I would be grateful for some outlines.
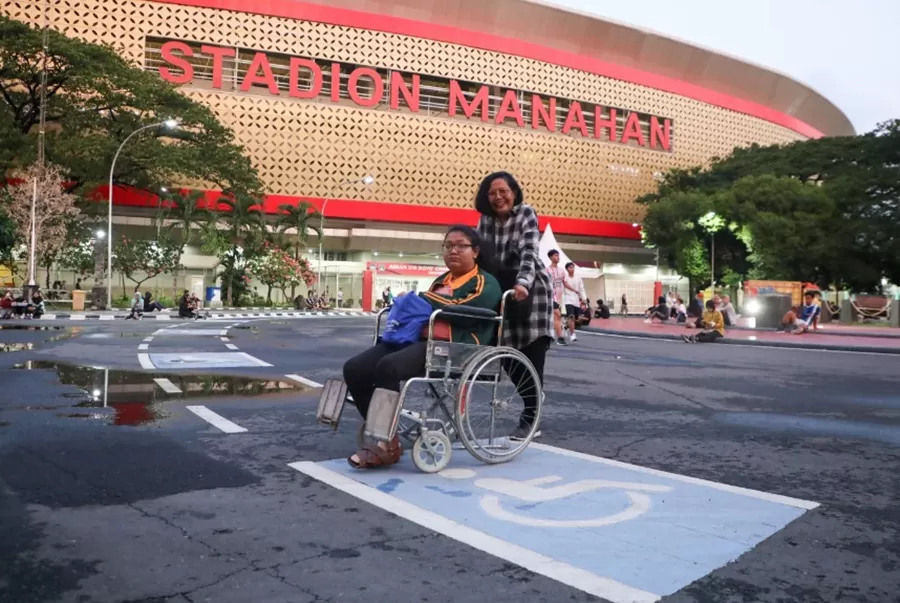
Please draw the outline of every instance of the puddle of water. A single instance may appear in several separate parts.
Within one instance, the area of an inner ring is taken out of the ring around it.
[[[149,373],[138,371],[114,370],[100,367],[80,366],[47,361],[27,361],[12,368],[23,370],[55,370],[61,384],[78,386],[81,392],[62,394],[68,398],[76,398],[80,401],[71,405],[77,408],[112,408],[114,413],[61,413],[57,415],[73,418],[108,421],[115,425],[137,426],[160,421],[170,415],[166,411],[167,403],[185,398],[211,398],[207,403],[218,397],[241,396],[257,396],[285,392],[300,393],[311,391],[310,387],[299,383],[246,377]],[[155,378],[168,378],[182,393],[167,394],[154,382]]]
[[[843,420],[839,419],[779,414],[775,413],[755,413],[735,412],[733,413],[715,413],[711,418],[722,423],[776,431],[797,432],[821,436],[843,437],[873,441],[900,446],[900,426],[887,425]]]
[[[13,324],[11,325],[0,325],[0,330],[30,331],[56,331],[65,329],[65,326],[37,326],[17,324]]]
[[[0,353],[5,352],[15,352],[33,349],[33,343],[0,343]]]

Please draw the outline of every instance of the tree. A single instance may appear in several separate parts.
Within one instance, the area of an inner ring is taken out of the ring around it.
[[[144,282],[157,276],[174,271],[178,268],[180,257],[180,248],[178,244],[165,237],[159,240],[133,240],[123,235],[114,243],[113,269],[121,273],[138,287]],[[144,278],[136,277],[143,272]]]
[[[49,161],[61,165],[76,188],[106,183],[113,156],[124,139],[140,127],[171,118],[180,120],[177,133],[149,132],[124,148],[116,164],[115,182],[155,191],[160,183],[193,180],[208,182],[223,190],[254,193],[262,189],[256,171],[234,140],[233,132],[221,124],[209,108],[189,98],[156,75],[129,64],[112,47],[88,43],[51,30],[49,34],[48,55],[44,55],[41,31],[0,14],[0,150],[0,172],[33,161],[36,145],[30,140],[36,136],[42,65],[47,58],[46,151]]]
[[[218,200],[215,213],[204,234],[206,248],[217,253],[224,270],[221,272],[223,293],[230,307],[237,299],[233,292],[243,279],[243,263],[261,252],[267,236],[265,217],[261,210],[261,201],[256,197],[240,194],[224,196]]]
[[[0,207],[0,265],[7,265],[11,263],[12,257],[12,252],[15,245],[17,235],[15,223],[11,220],[2,207]]]
[[[81,228],[77,234],[73,233],[74,237],[67,240],[66,244],[58,253],[58,264],[62,269],[74,272],[77,278],[86,278],[95,272],[95,257],[97,240],[93,238],[89,228]]]
[[[295,259],[289,252],[275,245],[267,243],[261,253],[249,261],[247,266],[250,273],[268,287],[267,294],[267,303],[272,304],[271,294],[273,288],[280,288],[284,294],[286,288],[290,286],[293,292],[298,285],[303,284],[310,286],[316,279],[308,261],[304,258]]]
[[[280,213],[276,222],[276,226],[282,245],[286,242],[289,231],[293,231],[289,244],[284,246],[291,249],[293,258],[297,263],[302,259],[302,251],[306,248],[310,230],[314,231],[318,237],[322,238],[322,233],[317,222],[321,216],[312,204],[304,201],[296,205],[283,204],[279,208]],[[291,300],[296,297],[296,285],[291,284]]]
[[[716,260],[718,277],[720,253],[731,259],[721,263],[721,267],[745,275],[807,280],[861,291],[879,289],[882,276],[900,282],[900,119],[882,124],[874,131],[860,136],[822,138],[766,147],[756,146],[735,150],[726,158],[714,158],[709,166],[668,171],[657,191],[638,200],[648,206],[645,226],[650,242],[659,243],[663,257],[674,267],[679,253],[677,235],[681,222],[665,223],[680,211],[696,218],[711,208],[728,219],[728,227],[716,235]],[[690,211],[685,210],[685,195],[697,203]],[[745,265],[740,267],[743,252]]]
[[[179,230],[179,239],[182,250],[189,240],[194,227],[196,226],[203,230],[213,217],[205,206],[204,195],[202,191],[193,190],[181,192],[179,191],[166,193],[161,199],[159,217],[160,221],[172,220],[172,224],[168,228],[171,235],[175,230]]]
[[[56,252],[66,243],[69,227],[80,219],[80,211],[77,207],[78,198],[67,190],[66,182],[59,167],[49,164],[42,168],[35,164],[22,173],[15,174],[13,184],[8,185],[3,196],[3,209],[15,224],[20,241],[31,247],[31,208],[34,192],[34,183],[37,178],[37,193],[34,230],[35,235],[36,265],[40,264],[44,257],[55,257]]]

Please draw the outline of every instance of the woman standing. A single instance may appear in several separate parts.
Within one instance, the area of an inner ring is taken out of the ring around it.
[[[480,185],[475,200],[476,209],[481,215],[477,231],[486,242],[492,244],[499,264],[498,279],[504,290],[514,289],[515,307],[511,308],[504,319],[502,344],[519,350],[531,361],[543,385],[545,357],[552,338],[552,288],[549,275],[539,256],[540,233],[537,216],[533,208],[525,203],[521,187],[511,174],[504,172],[497,172],[487,176]],[[534,424],[537,399],[534,386],[529,375],[524,374],[509,374],[525,404],[513,437],[525,438]]]

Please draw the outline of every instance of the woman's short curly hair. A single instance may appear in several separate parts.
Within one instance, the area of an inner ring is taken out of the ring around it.
[[[483,179],[478,189],[475,200],[475,207],[477,211],[483,215],[494,217],[495,213],[490,203],[488,194],[492,182],[497,179],[502,177],[514,194],[514,207],[523,203],[524,199],[521,187],[514,177],[509,172],[499,171],[490,174]]]

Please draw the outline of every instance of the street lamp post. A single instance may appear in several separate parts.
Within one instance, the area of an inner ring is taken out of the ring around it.
[[[711,253],[710,257],[711,265],[711,288],[714,293],[715,287],[715,233],[724,226],[724,219],[711,210],[699,219],[700,225],[711,235]]]
[[[347,186],[360,183],[366,186],[373,184],[375,179],[372,175],[366,175],[358,179],[348,179],[340,182],[331,189],[328,195],[325,199],[320,213],[318,261],[317,276],[319,283],[320,293],[325,292],[321,290],[323,285],[322,280],[323,241],[324,239],[324,216],[328,201],[338,191]]]
[[[109,198],[107,234],[107,289],[106,310],[111,309],[112,303],[111,288],[112,290],[112,255],[113,233],[112,229],[114,174],[115,165],[119,155],[131,138],[142,131],[154,128],[165,127],[169,129],[174,129],[177,125],[177,121],[172,119],[144,126],[131,133],[119,146],[114,156],[110,170],[109,179],[109,187],[108,194]]]

